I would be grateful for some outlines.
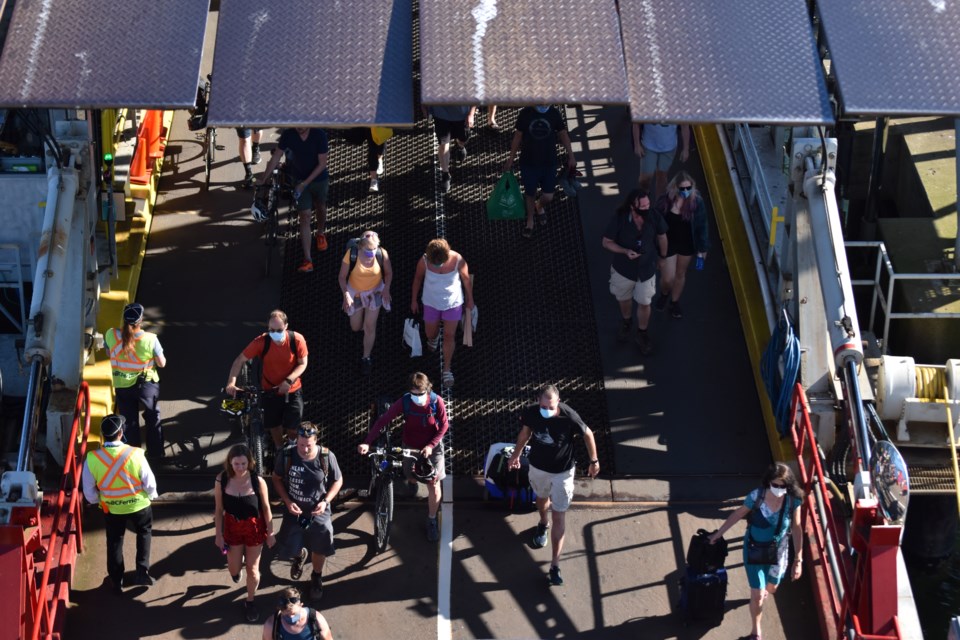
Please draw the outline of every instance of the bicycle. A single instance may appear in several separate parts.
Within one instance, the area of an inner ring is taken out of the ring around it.
[[[265,474],[265,435],[262,402],[262,390],[253,379],[251,363],[244,364],[237,381],[237,393],[235,398],[225,398],[221,403],[221,411],[237,420],[240,432],[248,445],[258,473]]]
[[[274,169],[271,181],[265,185],[258,186],[255,192],[255,202],[262,213],[261,221],[265,223],[264,238],[266,249],[264,264],[264,277],[270,277],[274,250],[280,244],[278,240],[287,236],[281,233],[280,210],[281,200],[286,199],[287,203],[287,224],[291,227],[296,207],[296,200],[293,186],[287,174],[278,168]],[[261,202],[260,194],[266,189],[266,200]]]
[[[374,495],[374,532],[375,552],[380,553],[386,549],[389,539],[394,510],[394,479],[405,477],[402,470],[404,459],[418,460],[420,451],[413,449],[405,449],[401,447],[391,446],[389,430],[384,430],[375,446],[367,454],[370,459],[372,475],[367,495]]]
[[[216,127],[207,127],[207,111],[210,98],[212,75],[207,73],[206,79],[202,86],[198,88],[198,93],[196,101],[196,106],[191,112],[191,116],[188,122],[188,128],[192,131],[204,130],[203,134],[196,134],[197,139],[203,140],[205,182],[205,191],[209,191],[212,169],[217,150],[224,150],[223,146],[217,146],[216,141],[217,134]]]

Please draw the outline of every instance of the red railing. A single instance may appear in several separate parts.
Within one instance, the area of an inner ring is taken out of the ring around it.
[[[60,569],[72,563],[73,559],[66,562],[66,554],[70,553],[69,536],[75,536],[77,554],[83,550],[80,486],[81,466],[86,454],[87,441],[91,423],[89,386],[82,381],[78,394],[65,459],[62,481],[54,512],[49,538],[44,548],[46,552],[43,573],[39,586],[32,595],[35,614],[30,639],[39,640],[42,634],[49,635],[55,633],[58,621],[57,616],[65,615],[66,607],[61,605],[59,594],[65,588],[70,588],[62,583],[72,577]],[[47,594],[51,571],[55,564],[58,569],[52,587],[52,597]],[[82,438],[78,446],[77,441],[81,417],[83,421]],[[62,534],[60,526],[61,519],[64,520]],[[52,561],[57,552],[56,562]]]

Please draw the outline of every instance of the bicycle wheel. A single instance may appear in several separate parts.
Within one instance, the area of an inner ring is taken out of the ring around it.
[[[264,439],[262,415],[250,416],[249,425],[248,444],[250,448],[251,455],[254,460],[256,470],[258,474],[264,475]]]
[[[210,128],[207,128],[205,138],[205,155],[204,159],[205,175],[205,190],[209,191],[212,170],[213,156],[215,145],[214,130]]]
[[[271,273],[273,255],[277,245],[278,229],[279,223],[278,212],[275,204],[270,207],[268,214],[268,219],[266,223],[265,234],[265,251],[264,273],[265,277],[269,277]]]
[[[392,478],[384,475],[379,477],[376,487],[374,523],[376,553],[384,552],[388,544],[393,515],[394,499]]]

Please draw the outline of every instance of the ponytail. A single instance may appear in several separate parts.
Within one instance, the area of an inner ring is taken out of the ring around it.
[[[135,334],[139,329],[139,324],[131,324],[125,323],[122,332],[122,351],[131,357],[135,355]]]

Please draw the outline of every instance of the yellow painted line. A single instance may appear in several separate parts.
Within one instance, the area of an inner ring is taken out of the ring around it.
[[[694,126],[694,131],[711,197],[714,212],[730,274],[759,399],[772,454],[776,460],[783,461],[795,459],[791,442],[787,439],[781,440],[776,428],[774,415],[760,372],[760,363],[770,335],[757,273],[762,266],[754,263],[747,232],[744,228],[734,188],[716,126]]]

